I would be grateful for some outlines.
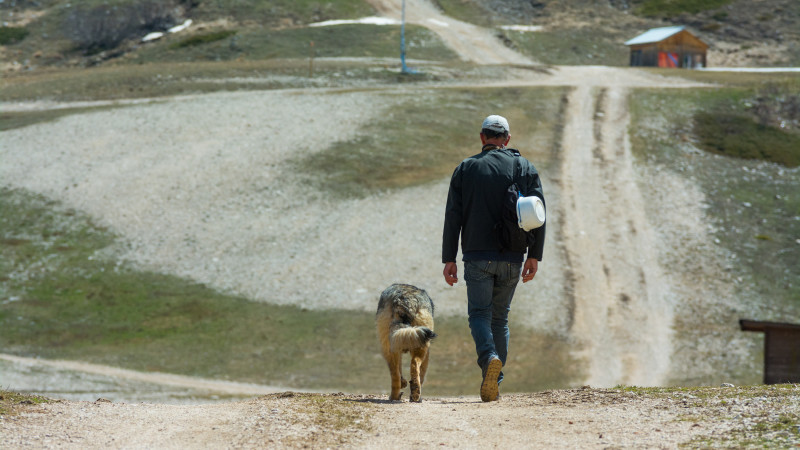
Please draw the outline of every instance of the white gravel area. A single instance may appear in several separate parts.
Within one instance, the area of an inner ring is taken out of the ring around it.
[[[52,122],[4,132],[0,176],[4,184],[40,193],[86,213],[121,236],[122,258],[144,269],[180,276],[255,300],[313,308],[340,308],[373,311],[380,291],[393,282],[413,283],[430,291],[439,314],[465,315],[465,285],[449,288],[441,278],[440,245],[448,179],[419,187],[374,195],[363,199],[333,200],[285,174],[287,160],[325,151],[334,143],[354,139],[364,125],[403,98],[395,93],[267,91],[193,96],[71,116]],[[519,289],[514,308],[534,324],[555,324],[565,316],[541,289],[561,289],[555,263],[559,251],[549,248],[538,279]]]

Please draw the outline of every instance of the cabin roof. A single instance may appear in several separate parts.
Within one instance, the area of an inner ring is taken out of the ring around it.
[[[660,42],[686,29],[685,26],[672,26],[668,27],[653,28],[625,42],[626,46]]]

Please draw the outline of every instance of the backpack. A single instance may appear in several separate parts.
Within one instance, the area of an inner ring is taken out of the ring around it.
[[[520,227],[517,214],[517,201],[521,195],[521,191],[517,183],[517,168],[519,165],[518,154],[516,152],[513,180],[504,193],[501,202],[501,216],[500,221],[495,224],[494,229],[500,248],[501,252],[519,252],[524,253],[528,247],[529,234]]]

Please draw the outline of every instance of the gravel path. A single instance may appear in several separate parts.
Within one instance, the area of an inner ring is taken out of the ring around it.
[[[423,26],[437,33],[444,43],[458,54],[462,60],[478,64],[512,64],[521,65],[534,64],[533,60],[516,52],[509,48],[488,29],[484,29],[475,25],[457,20],[444,14],[428,0],[406,0],[406,6],[405,17],[407,22]],[[402,18],[402,2],[395,0],[367,0],[377,11],[387,17],[398,20]]]
[[[21,415],[0,417],[4,448],[104,449],[109,448],[215,449],[220,448],[450,448],[481,449],[489,447],[506,448],[579,448],[583,449],[636,448],[676,449],[696,438],[695,445],[737,447],[747,438],[769,437],[773,444],[788,448],[797,442],[790,432],[763,428],[756,434],[757,424],[778,424],[781,418],[800,408],[800,397],[795,386],[765,395],[754,397],[737,388],[706,388],[700,396],[682,393],[645,395],[613,389],[578,389],[503,396],[499,402],[483,403],[476,397],[425,398],[422,403],[390,402],[383,397],[339,394],[312,396],[287,392],[242,402],[193,406],[113,403],[101,400],[94,402],[63,402],[22,407]],[[728,436],[738,440],[725,441]]]

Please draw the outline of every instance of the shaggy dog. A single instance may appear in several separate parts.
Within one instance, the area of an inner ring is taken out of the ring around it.
[[[383,355],[387,362],[391,377],[391,389],[390,400],[401,400],[402,390],[408,383],[401,373],[402,354],[408,351],[411,355],[410,374],[410,401],[421,402],[421,388],[428,366],[430,341],[437,336],[433,331],[434,323],[434,304],[426,291],[410,285],[402,284],[393,284],[384,290],[381,294],[376,315],[377,332]]]

